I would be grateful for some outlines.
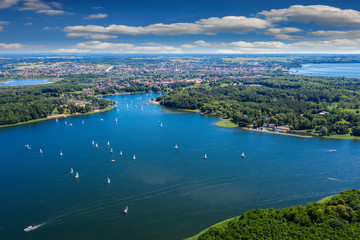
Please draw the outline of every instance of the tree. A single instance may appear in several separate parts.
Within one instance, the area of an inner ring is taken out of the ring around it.
[[[321,127],[320,134],[322,136],[327,136],[328,134],[328,129],[325,127]]]

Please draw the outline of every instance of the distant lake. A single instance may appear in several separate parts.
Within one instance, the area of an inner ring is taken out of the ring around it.
[[[51,79],[23,79],[19,80],[12,80],[2,83],[0,83],[0,87],[7,86],[15,86],[32,85],[36,85],[47,84],[52,83]]]
[[[338,63],[340,64],[334,63],[329,64],[325,63],[327,64],[306,64],[301,67],[302,68],[297,68],[291,69],[291,73],[298,75],[313,76],[330,76],[341,77],[356,78],[360,78],[360,63]]]
[[[280,208],[315,201],[346,189],[360,188],[360,141],[339,140],[295,137],[245,131],[237,128],[233,129],[221,128],[214,125],[219,119],[200,114],[169,110],[158,105],[148,105],[143,103],[157,94],[107,97],[118,103],[115,109],[105,113],[51,120],[20,126],[0,129],[0,238],[6,240],[77,240],[81,239],[92,240],[179,240],[193,235],[219,221],[239,215],[252,208]],[[24,233],[23,229],[29,225],[41,225],[34,232]],[[79,173],[79,180],[70,173],[70,168]],[[24,148],[24,144],[30,144],[31,150]],[[98,144],[98,148],[91,144],[93,139]],[[128,215],[122,212],[128,205]],[[240,157],[243,151],[247,157]],[[106,183],[109,176],[111,184]],[[338,152],[329,152],[334,148]],[[58,156],[61,150],[64,156]],[[38,154],[41,147],[43,154]],[[180,149],[175,150],[176,143]],[[118,155],[121,150],[124,156]]]

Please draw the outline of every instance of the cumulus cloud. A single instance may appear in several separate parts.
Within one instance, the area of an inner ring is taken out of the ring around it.
[[[0,20],[0,31],[3,31],[3,26],[1,25],[5,25],[9,23],[8,21],[4,21]]]
[[[87,39],[100,40],[104,40],[117,38],[117,36],[109,35],[105,34],[91,33],[85,33],[75,32],[73,33],[68,33],[67,32],[66,37],[71,38],[83,37]]]
[[[20,49],[25,47],[25,45],[17,43],[8,44],[0,43],[0,49]]]
[[[206,19],[201,19],[193,23],[179,23],[167,24],[159,23],[146,26],[140,26],[138,27],[122,25],[111,25],[107,27],[94,25],[78,26],[68,26],[63,30],[67,32],[82,32],[112,34],[118,34],[141,35],[145,34],[166,35],[196,34],[215,34],[221,32],[246,33],[246,32],[260,29],[264,29],[271,26],[267,21],[257,18],[248,18],[240,16],[227,16],[222,18],[214,17]]]
[[[325,5],[310,5],[306,6],[302,5],[293,5],[288,8],[282,9],[275,9],[268,11],[263,11],[258,14],[265,15],[268,21],[272,22],[291,21],[308,23],[313,22],[316,24],[326,26],[349,26],[360,25],[360,12],[355,10],[349,9],[344,10],[342,9]]]
[[[0,9],[3,9],[12,7],[16,5],[18,6],[17,10],[24,11],[33,11],[37,13],[45,14],[50,15],[54,15],[65,14],[66,12],[62,10],[58,10],[62,8],[62,7],[61,3],[53,1],[51,2],[46,2],[42,0],[0,0]]]
[[[56,30],[61,28],[58,27],[46,27],[42,28],[42,30]]]
[[[84,19],[88,20],[95,19],[100,19],[107,18],[108,16],[108,14],[104,13],[99,13],[97,14],[92,14],[84,18]]]
[[[58,49],[51,52],[56,53],[87,53],[91,51],[89,50],[84,49],[68,48],[61,48],[63,49]]]
[[[176,47],[164,45],[155,46],[153,45],[141,46],[137,46],[133,44],[123,43],[114,43],[98,41],[91,41],[87,42],[83,42],[78,44],[73,47],[76,49],[82,49],[99,51],[106,52],[112,52],[135,53],[182,53],[181,49]]]
[[[0,9],[10,8],[11,7],[17,4],[20,0],[0,0]]]
[[[213,45],[209,43],[204,41],[205,40],[199,40],[197,41],[196,41],[191,44],[185,44],[181,45],[182,48],[186,48],[188,49],[200,47],[209,47]]]
[[[297,36],[289,35],[289,33],[297,33],[302,32],[302,30],[298,28],[292,27],[285,27],[283,28],[270,28],[266,31],[265,32],[266,35],[273,35],[276,39],[283,40],[294,40],[300,38],[300,36]]]
[[[360,37],[360,30],[341,31],[334,31],[328,30],[330,31],[318,30],[320,31],[311,32],[310,35],[322,37],[339,38],[339,37],[344,38],[355,38]]]

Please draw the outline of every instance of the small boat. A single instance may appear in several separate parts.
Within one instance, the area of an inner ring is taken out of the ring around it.
[[[207,159],[208,158],[206,153],[204,156],[204,159]]]
[[[115,122],[117,122],[118,121],[116,117]]]
[[[141,106],[141,111],[143,111],[143,106]]]
[[[58,118],[56,118],[56,122],[58,122]]]
[[[124,208],[124,213],[127,214],[128,212],[128,206],[126,206],[125,210]]]
[[[73,168],[70,169],[70,174],[73,174],[74,170],[73,172]]]
[[[27,144],[26,143],[25,148],[28,148],[30,146]]]
[[[80,173],[76,172],[75,177],[77,180],[79,178],[79,174]]]
[[[72,123],[68,124],[71,126],[72,126]]]
[[[61,150],[59,155],[62,156],[63,156],[63,152]]]
[[[160,126],[162,129],[163,125],[162,122]]]
[[[121,152],[120,150],[119,156],[123,156],[122,150]]]
[[[92,141],[92,145],[96,144],[95,143],[93,139]]]
[[[39,151],[39,154],[43,154],[43,152],[41,148]]]
[[[103,121],[103,118],[101,118],[101,121]]]
[[[114,163],[116,161],[114,159],[110,161]]]
[[[110,178],[107,178],[107,183],[110,184]]]
[[[134,154],[133,159],[134,160],[136,160],[136,156]]]
[[[95,147],[98,148],[98,144],[96,142]]]
[[[245,153],[243,152],[242,151],[241,157],[245,157]]]
[[[158,123],[161,123],[161,121],[158,121]]]
[[[67,125],[67,121],[65,121],[65,125]]]
[[[25,227],[24,232],[29,232],[34,230],[35,228],[32,226],[30,226],[26,228]]]
[[[107,145],[108,146],[110,146],[110,142],[108,140]]]
[[[338,151],[334,149],[330,149],[329,152],[336,152]]]
[[[113,149],[111,147],[110,152],[111,153],[113,153]]]
[[[84,120],[82,120],[82,124],[84,124]]]
[[[175,150],[178,150],[178,145],[176,143],[175,147]]]

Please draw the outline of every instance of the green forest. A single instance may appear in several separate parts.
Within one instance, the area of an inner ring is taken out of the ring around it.
[[[320,240],[327,239],[360,239],[360,190],[353,189],[341,192],[339,195],[332,196],[329,200],[309,203],[305,206],[294,206],[282,209],[257,209],[251,210],[229,221],[223,226],[211,227],[197,237],[190,238],[190,239],[207,240],[219,240],[246,239],[250,240],[265,239],[316,239]]]
[[[95,109],[104,109],[113,103],[107,100],[87,95],[79,91],[84,87],[71,81],[60,81],[55,83],[44,85],[21,86],[15,87],[0,87],[0,125],[6,125],[29,121],[38,119],[45,118],[53,113],[63,113],[65,112],[70,114],[77,113],[87,113]],[[75,105],[78,100],[86,103],[85,106]]]
[[[172,108],[191,109],[199,109],[204,113],[230,119],[241,127],[248,127],[255,128],[286,125],[293,131],[304,130],[325,136],[332,134],[351,134],[355,136],[360,136],[360,97],[360,80],[340,77],[313,77],[284,75],[270,78],[251,78],[238,81],[229,79],[199,84],[189,84],[185,86],[177,84],[170,86],[174,90],[157,98],[161,105]]]

